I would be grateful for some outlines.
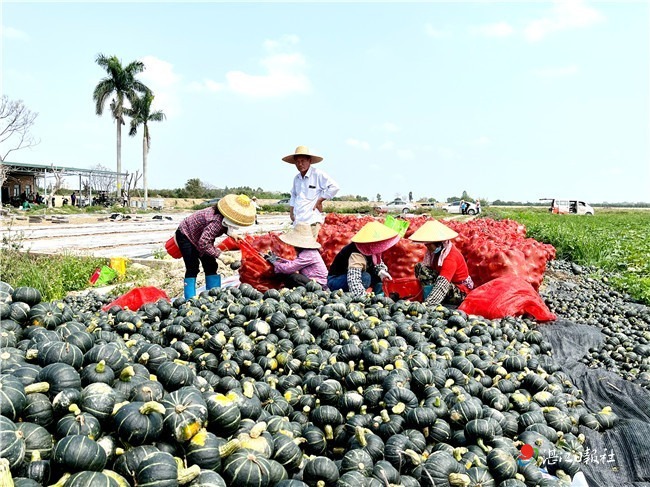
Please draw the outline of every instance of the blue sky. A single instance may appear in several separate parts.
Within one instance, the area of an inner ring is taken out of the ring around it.
[[[194,177],[217,187],[245,185],[288,192],[296,168],[280,160],[298,145],[306,145],[326,159],[318,165],[339,182],[341,193],[391,199],[399,194],[442,199],[466,191],[478,198],[531,201],[550,196],[578,197],[591,201],[650,201],[650,64],[649,3],[569,1],[541,2],[319,3],[2,3],[2,92],[39,113],[33,134],[42,140],[37,147],[13,153],[9,160],[83,167],[104,166],[115,169],[115,126],[108,114],[96,117],[91,92],[105,73],[95,63],[96,54],[117,55],[125,64],[139,58],[147,67],[140,79],[154,90],[156,106],[167,114],[167,121],[151,124],[152,147],[149,156],[149,188],[175,188]],[[142,135],[131,138],[123,131],[123,169],[133,171],[141,167]]]

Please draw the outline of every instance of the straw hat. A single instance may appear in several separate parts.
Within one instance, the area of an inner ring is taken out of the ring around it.
[[[371,221],[366,224],[352,237],[351,241],[355,243],[374,243],[394,238],[396,236],[398,236],[398,232],[377,221]]]
[[[221,214],[227,219],[230,226],[249,226],[255,223],[255,218],[256,210],[254,205],[248,196],[242,194],[238,195],[232,194],[228,194],[219,200],[217,206]]]
[[[299,155],[305,155],[311,157],[311,163],[314,164],[322,161],[323,157],[312,154],[307,146],[298,146],[294,153],[282,158],[282,160],[288,163],[295,163],[294,156]]]
[[[318,249],[322,246],[314,239],[310,225],[304,224],[295,224],[297,225],[285,233],[279,236],[279,239],[284,242],[295,247],[306,249]]]
[[[459,235],[453,230],[436,220],[431,221],[427,221],[409,237],[410,240],[423,243],[436,242],[440,242],[453,239]]]

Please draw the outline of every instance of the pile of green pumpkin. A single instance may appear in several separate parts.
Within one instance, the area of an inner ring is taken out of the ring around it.
[[[441,307],[428,311],[422,304],[372,295],[356,298],[345,292],[324,292],[314,287],[261,293],[249,285],[207,291],[190,300],[146,304],[138,311],[113,308],[103,313],[91,299],[41,303],[39,290],[0,285],[0,486],[113,487],[131,486],[250,487],[417,487],[510,487],[567,485],[579,469],[584,440],[578,426],[604,431],[618,420],[608,407],[597,413],[586,408],[579,391],[557,365],[535,322],[523,319],[485,320]],[[532,445],[539,457],[520,461],[521,445]],[[545,476],[538,463],[552,456],[557,460]]]
[[[629,297],[609,287],[607,276],[595,279],[599,271],[595,268],[584,267],[569,281],[557,281],[543,292],[544,299],[551,310],[561,316],[580,324],[592,325],[600,328],[603,335],[602,345],[591,349],[581,361],[592,368],[602,368],[616,373],[625,379],[650,390],[650,308],[630,302]],[[574,273],[576,266],[566,261],[554,261],[549,263],[550,270]]]

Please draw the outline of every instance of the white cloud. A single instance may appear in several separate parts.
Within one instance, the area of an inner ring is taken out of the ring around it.
[[[428,23],[426,24],[425,25],[425,32],[427,36],[434,38],[441,38],[448,37],[449,33],[445,31],[434,28],[432,24]]]
[[[359,148],[363,150],[368,151],[370,148],[370,144],[367,142],[352,138],[348,138],[350,139],[347,139],[346,144],[352,147]]]
[[[380,127],[385,131],[391,133],[396,133],[400,131],[400,127],[399,127],[395,124],[391,122],[386,122]]]
[[[441,147],[437,149],[438,156],[441,158],[449,161],[461,159],[460,155],[453,149],[445,147]]]
[[[6,39],[17,40],[29,40],[28,34],[23,31],[19,30],[19,29],[8,26],[2,25],[2,37]]]
[[[506,22],[502,21],[502,22],[495,23],[482,26],[472,29],[475,34],[487,37],[496,38],[507,37],[513,34],[515,30],[511,25]]]
[[[490,141],[489,137],[483,135],[472,141],[472,144],[482,146],[487,145],[491,142]]]
[[[552,78],[556,78],[576,75],[580,69],[575,65],[570,65],[563,67],[557,67],[541,68],[534,71],[534,74],[540,77]]]
[[[554,4],[548,16],[535,20],[528,24],[524,30],[526,38],[530,41],[540,41],[549,34],[554,32],[585,27],[595,24],[604,20],[604,15],[597,10],[587,5],[584,0],[554,0]]]
[[[188,87],[193,91],[204,91],[213,92],[226,91],[252,97],[261,98],[279,97],[295,93],[307,94],[311,92],[311,83],[305,72],[307,63],[303,55],[295,50],[295,46],[299,43],[299,38],[294,35],[286,35],[277,40],[267,40],[262,44],[267,55],[258,61],[262,69],[262,74],[253,74],[238,70],[233,70],[226,73],[224,82],[219,82],[207,79],[200,82],[191,82]]]
[[[152,105],[152,109],[157,110],[162,110],[168,118],[176,116],[180,111],[180,100],[178,94],[181,83],[181,77],[174,72],[173,64],[152,56],[146,56],[140,59],[145,64],[145,69],[140,76],[142,80],[152,91],[155,97]]]
[[[392,141],[386,141],[388,142],[384,142],[379,148],[379,150],[386,151],[388,150],[389,151],[394,149],[395,147],[395,143]]]
[[[414,159],[415,155],[413,151],[409,149],[400,149],[396,151],[397,157],[402,160],[409,160]]]

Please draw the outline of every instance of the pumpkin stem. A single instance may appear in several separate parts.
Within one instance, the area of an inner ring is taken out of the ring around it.
[[[127,382],[131,380],[131,377],[135,376],[135,371],[132,366],[126,366],[120,373],[119,381],[125,381]]]
[[[469,476],[465,474],[453,473],[448,475],[449,483],[452,487],[467,487],[470,483],[471,480]]]
[[[267,423],[263,421],[262,422],[256,423],[251,429],[248,435],[252,438],[258,438],[263,432],[267,430]]]
[[[391,420],[387,410],[383,409],[382,411],[381,409],[380,415],[383,422],[390,422]]]
[[[329,425],[325,425],[324,430],[326,439],[329,440],[333,440],[334,436],[333,435],[333,430],[332,426],[328,424]]]
[[[29,361],[29,360],[33,360],[37,358],[38,354],[38,350],[36,349],[30,349],[25,352],[25,359]]]
[[[163,405],[155,401],[147,401],[143,405],[139,410],[140,413],[144,415],[148,415],[153,412],[156,412],[164,415],[166,410]]]
[[[201,472],[201,467],[198,465],[192,465],[191,467],[183,469],[179,469],[177,478],[180,485],[184,485],[190,482],[196,478]]]
[[[404,403],[400,402],[392,408],[392,412],[396,414],[400,414],[403,413],[406,407]]]
[[[77,416],[81,415],[81,411],[79,407],[75,404],[71,404],[68,408],[68,410],[76,416]]]
[[[463,455],[468,452],[467,448],[463,447],[458,447],[453,450],[453,455],[456,460],[456,461],[460,462],[462,458]]]
[[[50,384],[47,382],[37,382],[39,383],[35,383],[25,386],[24,389],[26,394],[39,393],[41,393],[48,392],[50,388]]]
[[[116,481],[119,487],[130,487],[130,485],[126,479],[112,470],[111,470],[106,469],[102,471],[102,473]]]
[[[96,366],[95,368],[95,372],[100,373],[104,373],[106,364],[105,360],[101,360]]]
[[[245,397],[252,398],[254,394],[254,388],[251,382],[248,381],[243,384],[243,394]]]
[[[355,437],[358,442],[362,447],[367,447],[366,431],[363,427],[359,426],[358,426],[356,427],[355,428]]]
[[[50,487],[63,487],[67,481],[71,476],[71,474],[69,473],[65,473],[56,483],[49,486]],[[13,485],[13,481],[12,480],[10,484],[7,485]],[[6,485],[3,482],[2,485]]]
[[[422,460],[421,456],[418,453],[411,449],[405,449],[403,453],[408,457],[409,457],[413,464],[417,466],[421,464]]]

